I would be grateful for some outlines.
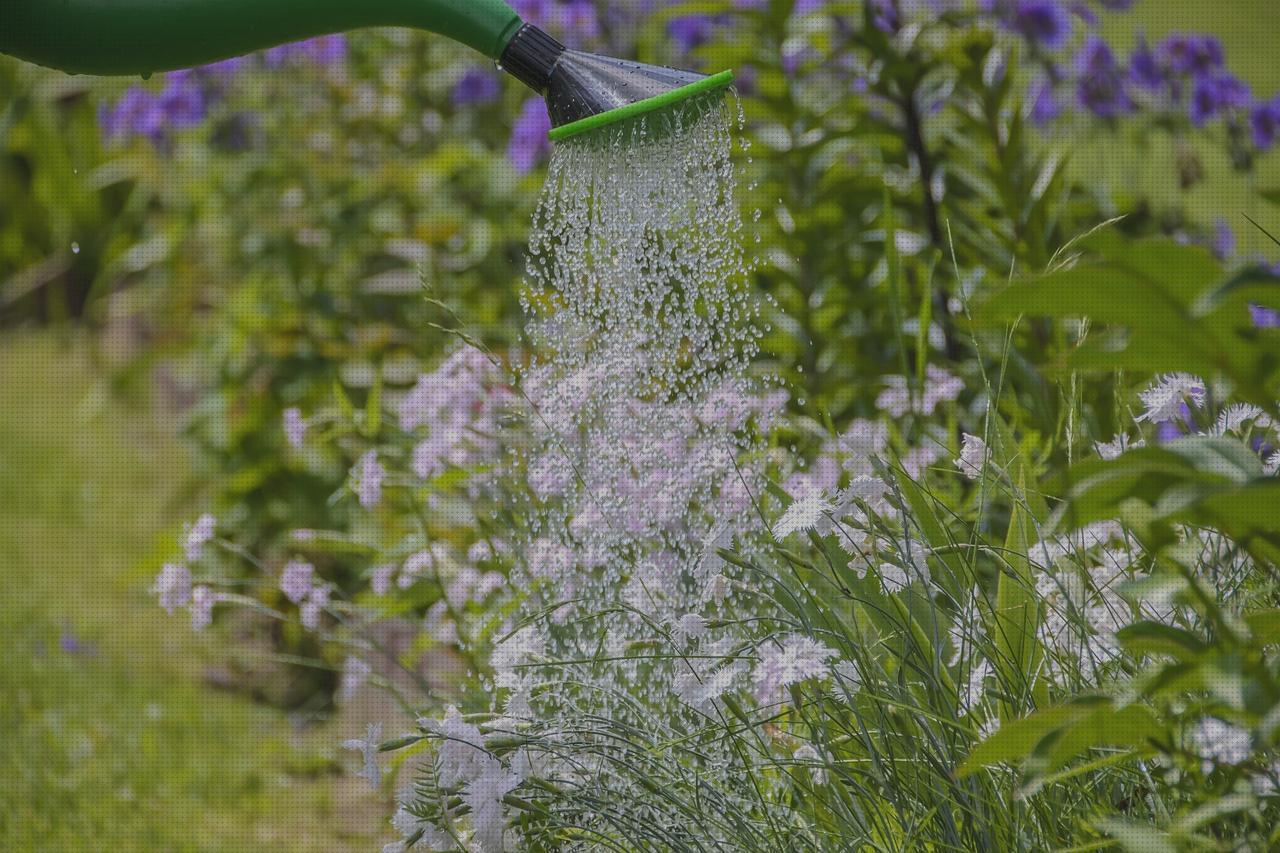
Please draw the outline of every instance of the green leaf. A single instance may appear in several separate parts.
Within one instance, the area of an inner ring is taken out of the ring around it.
[[[1140,621],[1120,629],[1116,635],[1118,640],[1125,649],[1136,656],[1147,655],[1167,655],[1181,661],[1192,661],[1199,658],[1208,648],[1207,644],[1193,633],[1176,627],[1149,621]]]
[[[1035,582],[1027,555],[1032,543],[1038,540],[1032,525],[1032,520],[1020,503],[1014,503],[1004,548],[1005,563],[1002,567],[997,586],[993,635],[996,651],[995,665],[1008,692],[1017,691],[1018,703],[1002,701],[1000,711],[1002,721],[1010,719],[1023,712],[1033,686],[1030,674],[1034,672],[1038,648],[1035,635],[1039,616],[1038,600],[1035,595]]]

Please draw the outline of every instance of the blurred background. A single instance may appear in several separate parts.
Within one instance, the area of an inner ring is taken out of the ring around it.
[[[0,56],[0,655],[0,848],[125,850],[375,849],[386,834],[387,802],[347,772],[354,758],[336,746],[381,713],[374,696],[342,703],[340,659],[285,627],[231,617],[198,634],[157,607],[149,585],[196,515],[211,509],[260,560],[285,559],[296,529],[342,529],[349,504],[331,499],[347,480],[350,459],[291,448],[282,424],[289,408],[315,409],[335,393],[361,401],[380,388],[406,388],[449,349],[453,323],[494,347],[518,343],[524,242],[549,151],[542,103],[466,49],[423,34],[381,29],[330,37],[150,80],[72,77]],[[1280,260],[1280,250],[1246,220],[1280,221],[1280,160],[1251,125],[1212,121],[1230,99],[1177,111],[1114,107],[1054,87],[1079,60],[1031,37],[1007,84],[988,87],[1028,116],[1018,138],[963,145],[977,133],[946,109],[948,91],[929,92],[922,127],[941,203],[917,198],[922,168],[877,79],[838,61],[842,28],[829,6],[859,12],[860,3],[752,2],[644,3],[549,0],[517,5],[572,45],[674,66],[737,69],[744,117],[743,210],[760,211],[757,283],[779,306],[764,347],[784,375],[804,378],[809,393],[794,405],[839,421],[858,411],[892,363],[883,303],[884,223],[877,221],[888,183],[900,216],[899,251],[942,221],[955,232],[963,264],[1043,266],[1052,248],[1110,215],[1128,214],[1124,228],[1208,244],[1225,258]],[[1074,26],[1104,40],[1127,69],[1134,51],[1179,32],[1216,35],[1228,67],[1259,104],[1280,90],[1279,33],[1273,0],[1139,0],[1083,8]],[[1014,216],[1017,198],[1054,200]],[[348,570],[340,554],[327,569]]]

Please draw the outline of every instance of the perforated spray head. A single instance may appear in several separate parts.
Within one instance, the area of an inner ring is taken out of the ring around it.
[[[501,67],[545,97],[552,125],[550,139],[561,140],[655,111],[673,108],[699,94],[727,89],[734,79],[731,71],[707,75],[571,50],[537,27],[526,23],[509,42],[500,60]]]

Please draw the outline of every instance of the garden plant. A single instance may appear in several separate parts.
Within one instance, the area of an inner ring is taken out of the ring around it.
[[[204,487],[149,587],[163,609],[218,638],[228,659],[266,642],[277,665],[239,664],[263,699],[323,715],[361,689],[387,691],[401,712],[341,745],[350,764],[394,810],[389,850],[1273,850],[1280,842],[1280,94],[1251,88],[1218,37],[1202,32],[1141,33],[1145,0],[746,0],[670,3],[521,0],[515,11],[573,48],[735,76],[734,88],[551,144],[545,106],[459,46],[399,30],[327,36],[140,82],[64,78],[17,63],[0,64],[0,191],[22,203],[0,212],[0,321],[85,323],[112,332],[100,353],[119,396],[160,396],[178,412]],[[52,146],[68,131],[92,144]]]

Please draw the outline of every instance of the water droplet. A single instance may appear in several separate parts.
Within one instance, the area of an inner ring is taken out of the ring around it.
[[[76,242],[72,242],[71,246],[71,250],[73,254],[79,254],[80,250],[80,245]]]

